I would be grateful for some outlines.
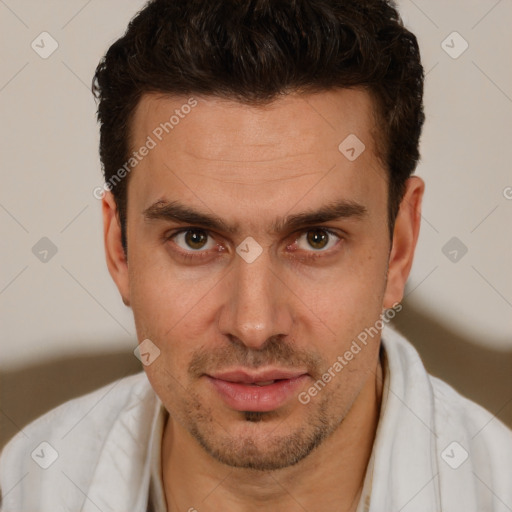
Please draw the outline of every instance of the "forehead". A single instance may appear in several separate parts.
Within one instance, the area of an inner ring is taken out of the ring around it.
[[[172,134],[172,138],[181,148],[197,157],[224,158],[230,154],[236,156],[235,160],[254,160],[254,147],[264,154],[266,149],[271,157],[275,158],[277,149],[281,149],[282,156],[287,156],[285,152],[291,145],[298,144],[306,151],[333,144],[335,149],[343,136],[353,132],[363,139],[367,148],[372,150],[375,127],[373,101],[369,93],[361,89],[338,89],[314,94],[291,94],[261,106],[254,106],[215,97],[187,96],[173,96],[153,93],[143,95],[136,108],[132,123],[132,141],[135,145],[148,135],[153,133],[162,124],[167,126],[169,133],[164,129],[163,136]],[[223,144],[227,138],[232,142],[228,148]],[[196,106],[190,107],[192,100]]]
[[[258,208],[276,209],[280,202],[289,208],[293,202],[306,201],[317,204],[345,198],[361,202],[365,197],[371,201],[373,195],[386,193],[386,177],[377,156],[374,138],[376,131],[371,97],[364,90],[344,89],[308,95],[291,94],[264,106],[252,106],[213,97],[175,97],[148,93],[141,100],[133,116],[131,146],[135,151],[151,139],[153,147],[130,176],[129,197],[144,208],[161,199],[169,201],[177,196],[204,207],[213,195],[217,199],[216,211],[241,203],[254,214]],[[364,150],[356,159],[347,158],[346,150],[352,147],[357,151]]]

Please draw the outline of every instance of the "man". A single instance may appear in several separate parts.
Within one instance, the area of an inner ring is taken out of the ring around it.
[[[399,310],[419,231],[423,180],[412,175],[419,157],[418,144],[424,117],[422,107],[423,75],[416,38],[404,28],[394,7],[383,0],[238,1],[154,0],[140,12],[98,66],[94,82],[101,132],[100,152],[107,185],[94,193],[102,198],[107,265],[125,303],[133,309],[144,372],[62,405],[25,428],[3,451],[0,468],[4,511],[271,511],[472,512],[512,510],[512,433],[490,414],[426,372],[414,348],[386,325]]]

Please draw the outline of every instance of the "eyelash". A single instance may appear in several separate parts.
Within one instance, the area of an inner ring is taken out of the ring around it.
[[[181,258],[187,261],[195,261],[210,257],[211,257],[210,251],[185,251],[181,249],[173,249],[174,252],[179,254]],[[297,236],[294,240],[294,244],[300,237],[300,236],[311,231],[318,230],[327,233],[328,235],[339,239],[339,241],[343,241],[343,237],[332,230],[321,226],[313,227],[297,232]],[[206,229],[191,226],[191,227],[182,228],[164,236],[166,242],[170,241],[179,234],[195,230],[205,233],[208,237],[212,236],[211,232]],[[330,254],[333,250],[332,248],[327,251],[314,251],[306,256],[300,256],[299,259],[303,261],[312,261]]]

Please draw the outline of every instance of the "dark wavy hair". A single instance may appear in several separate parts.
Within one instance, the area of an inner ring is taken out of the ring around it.
[[[100,156],[106,183],[130,157],[130,129],[134,111],[143,94],[153,92],[186,95],[211,95],[255,106],[269,103],[290,92],[321,92],[336,88],[363,88],[371,94],[375,107],[379,153],[389,175],[388,214],[391,237],[407,179],[415,169],[419,158],[419,140],[424,119],[423,106],[423,71],[416,37],[404,27],[394,3],[386,0],[151,0],[131,21],[124,35],[112,44],[96,68],[92,89],[99,106],[97,114],[100,125]],[[126,217],[127,177],[111,188],[119,213],[123,245],[126,252]]]

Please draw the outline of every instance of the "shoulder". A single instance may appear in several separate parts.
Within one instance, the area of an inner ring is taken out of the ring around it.
[[[64,403],[41,416],[23,428],[5,446],[0,456],[0,486],[4,500],[4,507],[8,502],[19,503],[17,495],[23,496],[23,487],[39,487],[51,472],[43,471],[53,465],[59,466],[63,463],[69,463],[69,459],[79,460],[90,468],[94,468],[95,462],[106,438],[123,411],[151,396],[152,389],[143,371],[134,375],[117,380],[92,392]]]
[[[444,495],[450,494],[447,489],[470,489],[481,503],[487,503],[485,510],[499,510],[494,504],[495,496],[512,505],[512,488],[509,483],[512,472],[512,431],[492,413],[463,395],[441,379],[428,374],[417,351],[409,341],[395,331],[387,329],[383,338],[383,344],[393,373],[391,377],[397,385],[401,398],[419,415],[423,416],[424,424],[432,430],[432,467],[437,467],[438,475]],[[408,397],[414,397],[416,401],[408,402]]]
[[[58,406],[39,417],[21,429],[19,433],[11,439],[2,452],[2,457],[11,450],[25,443],[27,439],[44,435],[56,438],[56,434],[64,435],[67,429],[73,428],[78,421],[98,421],[104,426],[115,419],[117,415],[131,397],[135,394],[141,395],[145,393],[149,384],[144,373],[140,373],[116,380],[104,386],[82,396],[70,400]],[[95,408],[107,414],[97,414],[91,415],[87,414]]]
[[[421,380],[430,387],[430,394],[432,395],[437,427],[441,429],[446,429],[450,426],[466,430],[475,439],[479,437],[493,439],[497,436],[509,441],[508,449],[512,449],[512,431],[495,416],[483,407],[464,396],[443,380],[428,374],[416,349],[405,337],[391,328],[387,328],[383,340],[387,354],[401,363],[392,365],[395,369],[400,366],[402,371],[405,375],[405,380],[411,382],[408,373],[414,374],[415,380]]]
[[[465,432],[468,448],[472,449],[475,455],[486,456],[503,463],[507,462],[508,467],[512,472],[512,431],[496,416],[483,407],[462,395],[444,381],[435,377],[430,376],[434,396],[437,422],[440,428],[450,431],[456,430]]]
[[[440,470],[441,486],[445,488],[457,488],[457,483],[464,482],[460,487],[461,491],[465,490],[473,494],[483,510],[505,510],[504,503],[512,506],[512,488],[511,484],[512,466],[512,431],[493,414],[481,406],[463,396],[445,382],[435,377],[430,376],[434,399],[435,421],[435,431],[437,435],[437,458]]]

